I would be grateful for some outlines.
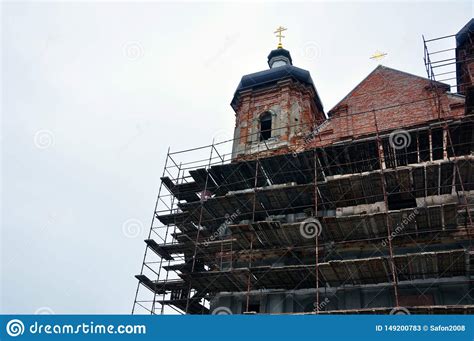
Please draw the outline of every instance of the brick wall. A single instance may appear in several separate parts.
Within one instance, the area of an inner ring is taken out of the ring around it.
[[[380,134],[394,130],[425,125],[431,122],[435,122],[442,118],[458,118],[464,116],[464,98],[460,96],[449,94],[446,87],[439,83],[434,88],[429,80],[382,66],[379,66],[350,93],[329,112],[330,119],[312,145],[324,146],[341,140],[354,139],[374,135],[376,131],[376,123]],[[436,104],[440,101],[441,105]]]
[[[427,79],[383,66],[379,66],[327,114],[331,117],[325,122],[322,113],[318,113],[311,100],[313,95],[309,88],[301,84],[288,80],[269,90],[264,91],[243,93],[241,102],[237,111],[236,118],[235,138],[239,138],[239,144],[234,144],[234,160],[248,159],[292,152],[298,152],[318,146],[326,146],[336,142],[372,136],[376,134],[376,123],[380,134],[387,133],[393,130],[421,126],[438,121],[441,118],[459,118],[464,116],[464,97],[448,93],[446,86],[437,82],[436,87]],[[268,142],[269,150],[258,142],[258,115],[267,110],[275,111],[277,118],[272,129],[283,128],[274,131],[277,140]],[[314,127],[324,122],[323,126],[316,132]],[[258,148],[251,149],[252,144]],[[236,147],[242,152],[236,152]],[[441,106],[437,104],[439,99]]]
[[[240,99],[236,111],[236,122],[234,136],[235,142],[233,148],[234,159],[253,158],[257,154],[262,156],[277,152],[282,153],[288,150],[289,146],[296,144],[325,119],[324,114],[318,110],[314,102],[315,91],[311,87],[290,79],[281,80],[277,85],[265,89],[244,91],[240,93]],[[259,119],[261,114],[268,111],[272,112],[272,137],[264,142],[260,141],[259,130]]]

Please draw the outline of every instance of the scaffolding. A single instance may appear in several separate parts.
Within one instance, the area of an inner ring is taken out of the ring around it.
[[[472,31],[472,19],[459,33],[445,36],[428,39],[422,36],[424,48],[424,62],[428,78],[433,81],[450,85],[452,93],[464,93],[464,88],[469,85],[472,85],[470,81],[463,79],[463,75],[469,74],[469,69],[468,65],[474,60],[473,49],[467,49],[460,45],[460,42],[465,39],[470,40],[471,47],[473,43],[472,41],[474,34]]]
[[[456,71],[455,67],[457,63],[455,52],[456,51],[455,44],[455,39],[456,35],[450,35],[431,39],[426,39],[422,35],[424,46],[424,61],[427,74],[429,79],[433,81],[448,82],[453,88],[457,88],[456,79]]]
[[[302,152],[236,161],[231,160],[231,140],[180,152],[168,152],[147,245],[134,304],[133,312],[172,313],[207,314],[211,312],[209,303],[216,292],[246,292],[245,312],[251,312],[251,295],[255,290],[316,288],[315,312],[320,313],[320,288],[391,283],[393,290],[393,307],[399,307],[398,282],[423,278],[464,277],[470,283],[472,228],[470,193],[474,190],[473,121],[469,116],[458,120],[442,121],[407,130],[413,143],[403,149],[395,149],[390,143],[390,133],[377,131],[377,135],[342,144],[313,148]],[[308,219],[315,219],[321,224],[320,231],[309,238],[304,232]],[[371,212],[338,213],[360,207],[367,207],[383,203]],[[458,200],[437,203],[434,197],[454,195]],[[403,224],[404,219],[416,210],[416,220]],[[264,261],[277,262],[283,259],[285,264],[281,266],[263,265]],[[392,238],[393,227],[404,226],[402,231]],[[412,253],[398,253],[393,250],[412,247]],[[362,248],[356,259],[346,255]],[[419,244],[427,245],[422,252],[413,252]],[[380,242],[386,240],[388,248],[380,250]],[[152,294],[152,298],[144,299],[142,290]],[[378,119],[374,110],[374,123]]]
[[[242,313],[259,313],[253,298],[261,292],[307,290],[314,290],[314,309],[294,312],[322,314],[333,313],[369,314],[388,313],[408,304],[402,293],[419,282],[429,289],[418,292],[425,303],[419,306],[408,303],[412,313],[474,313],[474,302],[468,292],[472,289],[474,270],[474,251],[472,247],[474,189],[474,116],[453,117],[445,112],[441,97],[447,87],[437,77],[451,71],[433,72],[439,68],[455,65],[450,58],[433,59],[433,55],[441,55],[449,50],[428,53],[427,44],[454,36],[424,40],[425,60],[432,96],[425,98],[426,106],[437,107],[437,117],[417,126],[403,127],[404,138],[411,142],[401,147],[393,144],[393,131],[380,130],[377,114],[388,108],[374,108],[370,112],[375,130],[373,134],[335,143],[319,133],[321,127],[305,127],[311,132],[293,152],[273,153],[269,148],[244,157],[232,155],[233,140],[214,142],[210,145],[177,152],[168,150],[140,273],[132,313],[167,314],[171,313],[202,314],[214,313],[212,302],[218,293],[229,292],[243,296]],[[354,288],[377,287],[390,294],[390,305],[379,306],[371,301],[357,309],[327,308],[321,298],[347,286]],[[431,302],[427,291],[438,282],[448,282],[467,288],[456,305]],[[418,102],[395,103],[391,108],[414,105]],[[353,118],[368,112],[350,113]]]

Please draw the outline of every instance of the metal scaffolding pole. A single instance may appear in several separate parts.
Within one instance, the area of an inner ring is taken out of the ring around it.
[[[319,314],[319,307],[320,309],[319,302],[320,301],[319,294],[319,247],[318,243],[319,235],[322,231],[320,230],[316,230],[315,241],[315,266],[316,288],[316,313]],[[319,220],[318,219],[318,192],[317,169],[317,152],[315,147],[313,154],[314,154],[314,201],[315,219]],[[322,225],[316,227],[317,229],[322,227]]]
[[[377,119],[375,110],[374,112],[373,110],[374,122],[376,130],[376,137],[377,145],[379,156],[380,174],[385,208],[385,218],[387,229],[387,237],[389,249],[389,258],[393,284],[395,300],[396,307],[400,307],[399,306],[398,281],[394,259],[393,252],[391,232],[391,220],[389,214],[388,197],[387,193],[385,177],[384,172],[384,157],[383,148],[379,134]]]
[[[156,217],[155,217],[158,206],[163,185],[162,181],[160,184],[153,214],[151,221],[150,230],[149,229],[148,239],[152,238],[151,237],[151,234],[153,230],[154,222]],[[137,288],[131,314],[133,315],[137,304],[137,300],[140,286],[142,286],[141,285],[140,281],[137,285]],[[143,274],[143,272],[149,247],[147,246],[145,249],[141,268],[140,273]],[[166,159],[165,160],[165,164],[163,170],[163,176],[165,175],[167,165],[170,151],[170,147],[168,147]],[[152,313],[153,309],[149,312]]]
[[[192,261],[191,274],[194,272],[196,261],[197,252],[200,233],[202,226],[201,226],[204,207],[204,203],[207,199],[207,189],[209,178],[209,172],[206,172],[206,178],[203,192],[201,193],[200,204],[200,212],[199,217],[198,228],[196,236],[194,251]],[[185,313],[188,313],[191,296],[192,284],[192,280],[189,276],[189,283],[187,296]],[[212,142],[212,147],[210,151],[210,155],[208,165],[208,169],[210,169],[212,162],[212,158],[214,146],[214,139]]]

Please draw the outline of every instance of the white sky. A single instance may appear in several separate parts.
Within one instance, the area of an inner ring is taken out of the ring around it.
[[[57,313],[130,313],[137,283],[134,277],[140,269],[147,234],[167,147],[177,150],[211,143],[212,137],[232,136],[235,115],[229,104],[241,75],[267,69],[266,56],[277,44],[272,32],[279,24],[288,28],[284,45],[292,54],[294,65],[310,71],[327,112],[377,65],[368,58],[377,50],[389,53],[385,65],[425,77],[421,34],[429,38],[456,33],[473,15],[472,2],[452,2],[447,3],[407,2],[390,4],[366,3],[233,4],[97,3],[70,2],[42,3],[2,3],[2,137],[1,303],[1,313],[31,313],[45,307]],[[125,237],[121,226],[131,219],[137,219],[143,227],[136,238]]]

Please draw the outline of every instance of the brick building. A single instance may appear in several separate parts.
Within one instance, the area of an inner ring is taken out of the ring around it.
[[[379,65],[333,108],[326,114],[309,72],[294,66],[290,52],[280,46],[268,56],[269,69],[242,77],[231,102],[236,118],[234,136],[227,154],[223,143],[168,154],[142,267],[133,312],[206,314],[277,313],[474,313],[474,251],[472,247],[474,186],[473,61],[472,57],[474,24],[472,19],[455,37],[454,60],[456,88],[436,79],[437,62],[431,60],[425,43],[426,78]],[[200,152],[209,153],[207,157],[188,158]]]

